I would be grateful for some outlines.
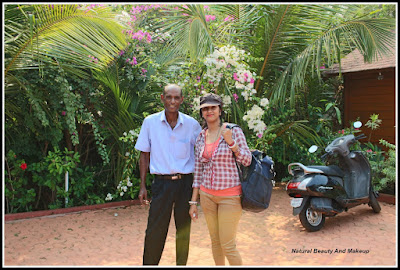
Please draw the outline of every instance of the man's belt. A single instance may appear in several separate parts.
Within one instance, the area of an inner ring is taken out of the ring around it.
[[[161,175],[156,175],[156,178],[168,180],[178,180],[184,178],[185,176],[192,175],[190,174],[182,174],[176,173],[178,174]]]

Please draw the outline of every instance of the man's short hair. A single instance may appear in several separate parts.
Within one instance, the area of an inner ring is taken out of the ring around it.
[[[168,84],[164,87],[163,94],[164,96],[167,89],[175,88],[179,89],[181,93],[181,97],[183,96],[183,92],[182,87],[178,86],[180,85],[174,84]]]

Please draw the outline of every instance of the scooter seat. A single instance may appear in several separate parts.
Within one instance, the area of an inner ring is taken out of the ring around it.
[[[344,173],[338,166],[334,165],[329,165],[331,166],[307,166],[307,167],[316,169],[320,170],[325,173],[324,174],[332,176],[337,176],[342,178],[344,177]]]

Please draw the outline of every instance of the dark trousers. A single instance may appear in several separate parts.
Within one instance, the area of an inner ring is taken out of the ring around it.
[[[167,235],[172,212],[174,209],[174,215],[176,231],[176,265],[186,265],[188,257],[190,234],[191,219],[189,213],[189,206],[188,202],[191,198],[192,192],[193,175],[191,174],[177,180],[168,180],[155,178],[152,184],[152,198],[150,206],[144,246],[143,265],[158,265],[163,251]]]

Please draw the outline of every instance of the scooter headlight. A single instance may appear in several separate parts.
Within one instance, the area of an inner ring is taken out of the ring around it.
[[[308,183],[312,180],[312,177],[308,177],[306,178],[302,181],[301,182],[298,186],[299,191],[300,190],[304,190],[305,191],[307,190],[306,187]]]

